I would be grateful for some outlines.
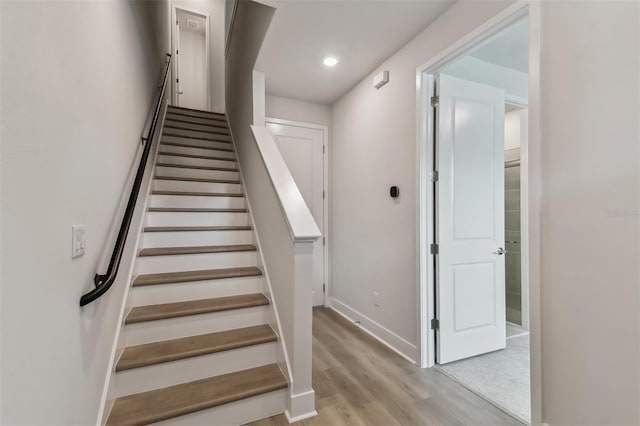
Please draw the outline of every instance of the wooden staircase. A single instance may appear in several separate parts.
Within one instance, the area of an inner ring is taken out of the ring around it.
[[[281,413],[285,410],[287,382],[276,362],[277,335],[269,324],[271,317],[269,300],[263,293],[262,271],[257,266],[257,250],[225,115],[169,106],[155,167],[155,175],[128,303],[131,308],[125,318],[123,330],[125,348],[117,360],[110,393],[115,399],[106,423],[110,425],[146,424],[160,422],[164,424],[204,424],[217,425],[240,424]]]

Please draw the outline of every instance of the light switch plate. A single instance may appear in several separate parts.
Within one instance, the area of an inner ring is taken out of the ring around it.
[[[74,259],[82,256],[85,254],[86,234],[86,225],[72,225],[72,259]]]

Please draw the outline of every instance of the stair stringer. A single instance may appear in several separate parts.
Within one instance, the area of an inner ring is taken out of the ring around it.
[[[136,264],[137,254],[139,250],[142,237],[142,232],[145,222],[147,209],[152,189],[155,170],[155,165],[160,146],[160,141],[164,125],[168,103],[164,101],[160,115],[161,119],[157,124],[156,133],[151,139],[153,144],[145,169],[145,173],[142,181],[131,224],[125,245],[118,281],[125,280],[125,289],[123,293],[118,320],[119,325],[116,330],[105,378],[101,399],[96,421],[97,426],[105,425],[115,398],[113,386],[115,382],[115,372],[116,363],[125,347],[123,328],[126,315],[131,307],[131,299],[130,294],[132,281]],[[136,155],[135,165],[139,161],[144,145],[140,145]],[[126,184],[131,184],[134,173]]]
[[[245,193],[245,199],[252,228],[253,241],[257,249],[257,265],[263,272],[263,292],[270,302],[269,306],[270,312],[270,319],[269,323],[275,332],[278,338],[276,342],[277,352],[277,362],[287,381],[288,385],[287,406],[289,406],[291,398],[290,391],[292,388],[292,377],[291,364],[287,353],[285,340],[277,308],[277,304],[273,297],[273,293],[268,271],[266,267],[262,249],[258,235],[256,231],[256,223],[254,219],[250,198],[246,191],[245,182],[241,164],[237,156],[237,149],[232,129],[227,119],[228,128],[230,133],[236,156],[240,179]]]

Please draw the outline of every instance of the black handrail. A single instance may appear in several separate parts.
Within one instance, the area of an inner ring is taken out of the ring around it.
[[[115,245],[106,274],[96,274],[94,278],[95,288],[82,296],[80,300],[80,306],[83,306],[94,301],[106,293],[115,281],[123,253],[126,239],[130,226],[137,201],[152,143],[152,138],[155,132],[158,121],[167,84],[171,60],[171,54],[167,54],[166,68],[161,89],[149,131],[146,137],[143,137],[145,144],[140,162],[126,208],[121,226],[120,227]]]

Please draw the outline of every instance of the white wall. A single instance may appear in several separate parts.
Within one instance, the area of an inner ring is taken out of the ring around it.
[[[225,113],[225,64],[224,60],[225,42],[225,0],[170,0],[167,4],[168,9],[173,5],[186,8],[204,14],[209,14],[210,20],[210,63],[211,81],[210,86],[211,100],[211,109],[215,112]],[[171,18],[167,18],[167,27],[171,29]],[[170,33],[167,33],[167,41],[169,47],[170,45]]]
[[[640,131],[638,121],[640,114],[640,4],[636,2],[584,2],[542,2],[541,113],[541,167],[542,211],[541,224],[542,374],[543,420],[552,425],[636,425],[640,423],[640,341],[639,294],[640,272],[640,228],[638,210],[640,206]]]
[[[100,300],[83,309],[79,307],[79,297],[93,286],[92,280],[133,160],[161,72],[160,44],[155,37],[163,31],[153,25],[167,21],[163,2],[49,2],[45,1],[19,2],[1,1],[0,91],[2,167],[0,172],[2,209],[1,272],[2,300],[0,325],[2,334],[1,375],[1,424],[95,424],[117,323],[125,283],[119,282]],[[86,256],[71,261],[71,228],[73,224],[87,224]]]
[[[530,152],[530,159],[539,162],[541,197],[541,331],[542,369],[543,421],[551,425],[628,425],[640,423],[640,343],[639,293],[640,225],[640,158],[638,118],[640,114],[639,4],[635,2],[584,2],[542,2],[541,36],[541,149]],[[415,67],[503,8],[504,4],[463,1],[453,6],[448,12],[345,95],[333,106],[332,181],[332,266],[334,298],[385,327],[367,326],[401,348],[400,338],[415,345],[417,318],[414,301],[417,285],[416,267],[415,136]],[[370,77],[382,69],[390,69],[391,81],[378,92],[370,86]],[[401,198],[393,203],[386,193],[390,184],[400,185]],[[374,307],[371,294],[375,289],[381,293],[381,307]],[[598,93],[598,102],[589,101],[594,93]]]
[[[277,118],[286,120],[295,121],[321,125],[330,126],[331,120],[331,107],[328,105],[309,102],[271,95],[266,95],[266,116],[272,118]]]
[[[517,148],[520,148],[521,144],[521,116],[523,112],[522,110],[513,110],[505,113],[505,123],[504,142],[505,150]]]
[[[507,98],[511,98],[520,100],[525,103],[528,97],[528,77],[527,73],[504,67],[478,59],[468,55],[449,65],[444,69],[443,73],[456,77],[488,85],[505,89]]]
[[[189,108],[207,110],[206,70],[206,42],[205,33],[180,28],[180,53],[178,56],[180,60],[181,89],[184,93],[180,97],[180,105]]]
[[[509,2],[478,2],[457,3],[412,41],[374,70],[333,106],[330,171],[331,181],[330,217],[331,227],[332,303],[394,346],[408,357],[415,360],[418,322],[416,297],[418,288],[417,257],[416,146],[416,71],[417,67],[504,8]],[[390,82],[379,90],[371,86],[371,78],[382,69],[390,70]],[[400,197],[394,201],[388,196],[391,185],[399,185]],[[374,306],[373,291],[380,292],[380,307]]]

